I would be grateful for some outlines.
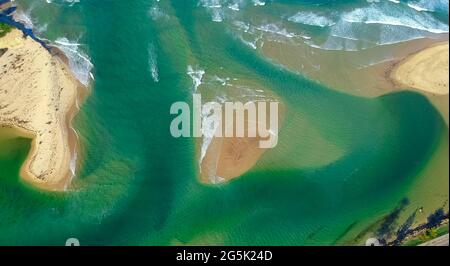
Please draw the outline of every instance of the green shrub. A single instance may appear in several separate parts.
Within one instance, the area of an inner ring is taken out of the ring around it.
[[[3,37],[4,36],[11,31],[13,27],[7,24],[3,23],[0,22],[0,37]]]

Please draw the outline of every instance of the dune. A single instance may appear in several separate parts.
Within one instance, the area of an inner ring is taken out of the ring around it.
[[[393,80],[401,85],[406,86],[434,94],[441,95],[445,95],[449,93],[449,43],[445,42],[423,50],[406,58],[394,67],[393,71],[390,73]]]
[[[21,169],[20,175],[23,180],[30,184],[43,189],[60,191],[67,189],[74,174],[72,162],[76,145],[76,136],[70,125],[71,120],[78,109],[77,102],[81,99],[84,88],[72,74],[64,60],[55,53],[48,50],[29,37],[25,37],[21,31],[15,29],[0,39],[0,48],[3,52],[0,57],[0,129],[5,128],[13,129],[16,135],[32,139],[32,147]]]

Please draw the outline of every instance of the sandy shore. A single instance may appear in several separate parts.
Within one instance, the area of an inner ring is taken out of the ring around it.
[[[434,94],[445,95],[449,93],[449,43],[445,42],[423,50],[409,57],[402,61],[395,67],[391,73],[393,80],[399,84]]]
[[[216,184],[227,182],[234,178],[241,176],[253,167],[267,149],[263,149],[259,147],[260,138],[241,137],[219,138],[214,138],[209,146],[205,156],[201,163],[201,173],[200,178],[203,183]]]
[[[60,57],[53,55],[39,44],[28,37],[24,38],[23,34],[18,30],[14,30],[0,40],[0,48],[5,51],[0,57],[0,128],[13,128],[16,135],[32,139],[32,148],[26,160],[21,169],[21,177],[27,182],[38,187],[50,190],[65,190],[73,177],[73,161],[76,138],[74,131],[70,127],[70,122],[77,110],[77,102],[81,97],[79,92],[84,91],[83,86],[76,80],[67,66]]]
[[[266,138],[262,138],[257,135],[256,137],[248,137],[249,130],[253,130],[258,133],[258,122],[254,121],[249,123],[246,113],[242,118],[244,122],[244,137],[213,137],[208,147],[205,155],[203,159],[200,163],[200,182],[208,184],[218,184],[228,182],[243,175],[254,167],[258,162],[264,153],[276,148],[260,148],[260,142],[269,140]],[[279,101],[278,110],[278,125],[280,131],[284,118],[284,105]],[[237,118],[237,113],[235,113],[233,128],[236,128]],[[269,109],[267,112],[267,126],[270,124],[269,119]],[[222,128],[230,126],[223,122]]]

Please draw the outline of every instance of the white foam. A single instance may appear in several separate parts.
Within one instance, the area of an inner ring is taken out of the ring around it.
[[[301,11],[294,15],[288,18],[289,21],[306,25],[322,27],[325,27],[334,25],[335,23],[334,21],[324,16],[319,15],[312,12]]]
[[[414,14],[407,13],[403,11],[399,12],[399,10],[387,9],[388,8],[382,9],[375,6],[372,6],[368,8],[358,8],[350,12],[343,14],[342,17],[343,21],[354,23],[375,24],[395,26],[399,26],[435,33],[448,33],[448,26],[426,13]]]
[[[428,9],[420,6],[413,3],[407,3],[407,6],[416,10],[417,11],[421,12],[422,11],[429,11]]]
[[[55,40],[56,47],[63,51],[67,57],[69,61],[69,66],[77,79],[84,85],[86,86],[89,84],[91,76],[92,76],[91,71],[93,67],[89,57],[78,48],[82,45],[80,43],[74,42],[69,41],[67,38],[63,37]]]
[[[80,0],[62,0],[58,1],[55,2],[64,2],[69,4],[69,6],[73,6],[75,4],[80,2]],[[47,5],[48,4],[50,4],[54,3],[54,0],[46,0]]]
[[[193,91],[194,93],[197,92],[198,87],[202,84],[202,79],[205,72],[203,69],[194,69],[190,64],[187,69],[187,73],[191,78],[193,82]]]
[[[227,77],[226,78],[222,78],[216,75],[212,78],[216,81],[217,81],[223,86],[227,85],[227,82],[231,79]]]
[[[255,50],[257,49],[257,42],[255,39],[252,43],[252,41],[248,41],[243,38],[240,35],[239,39],[246,45]]]
[[[210,13],[212,18],[212,21],[217,22],[222,22],[224,19],[224,15],[221,2],[220,0],[200,0],[201,5],[207,9]]]
[[[431,12],[438,11],[442,11],[446,12],[447,15],[448,13],[449,0],[411,0],[407,2],[407,6],[415,10],[420,12],[424,11]]]
[[[260,0],[252,0],[255,7],[256,6],[264,6],[265,4],[265,2]]]
[[[214,102],[208,102],[203,104],[201,113],[202,127],[201,126],[202,137],[201,156],[199,162],[201,164],[212,141],[215,135],[221,124],[221,117],[217,116],[213,114]]]
[[[159,82],[159,77],[157,59],[157,55],[155,50],[154,45],[150,44],[148,50],[148,61],[151,75],[154,82]]]
[[[221,12],[217,10],[214,10],[212,14],[212,21],[217,22],[221,22],[223,21],[223,17]]]
[[[222,123],[222,116],[218,115],[213,112],[215,104],[220,103],[222,104],[227,101],[226,96],[217,96],[213,102],[208,102],[203,104],[201,108],[201,115],[202,125],[201,129],[202,135],[201,156],[200,157],[199,164],[201,164],[212,141],[217,131],[220,127]],[[231,78],[226,78],[227,81]]]
[[[234,21],[233,24],[240,30],[245,32],[249,32],[250,28],[250,25],[247,23],[240,21]]]
[[[385,45],[397,43],[423,38],[433,38],[435,34],[449,33],[449,28],[448,23],[441,21],[433,15],[432,11],[437,11],[448,13],[448,0],[437,0],[433,1],[425,0],[413,0],[403,3],[398,0],[391,0],[387,1],[372,1],[367,5],[346,10],[328,10],[316,11],[302,10],[287,18],[287,20],[302,25],[316,26],[322,28],[327,28],[321,31],[317,38],[313,38],[306,36],[298,35],[298,31],[292,32],[286,36],[293,36],[305,38],[303,42],[314,48],[329,50],[339,50],[354,51],[367,49],[379,45]],[[252,35],[253,28],[244,23],[234,24]],[[274,29],[266,29],[258,26],[258,30],[264,30],[267,32],[274,32]],[[303,29],[308,32],[308,28]],[[282,42],[286,40],[278,39]]]
[[[80,2],[80,0],[64,0],[70,4],[70,6],[74,6],[73,5]]]
[[[56,40],[55,39],[55,43],[59,44],[60,45],[67,46],[71,47],[70,46],[76,47],[82,45],[78,43],[70,43],[67,38],[61,38]]]
[[[79,49],[80,44],[76,42],[70,42],[67,38],[63,37],[61,38],[57,38],[54,42],[55,46],[59,48],[65,54],[69,61],[69,66],[75,76],[83,85],[87,86],[93,77],[91,71],[93,67],[89,57],[81,51]],[[22,23],[26,28],[31,29],[37,34],[42,34],[47,30],[48,24],[44,24],[36,27],[34,22],[31,18],[30,14],[32,9],[25,11],[19,9],[14,12],[14,19]],[[69,3],[72,5],[79,2],[79,0],[65,0],[63,1]],[[53,3],[53,1],[48,0],[47,3]],[[45,40],[44,38],[40,37],[40,38]]]
[[[30,11],[16,10],[18,11],[14,12],[13,16],[15,20],[21,23],[26,27],[24,28],[33,29],[34,27],[34,23],[30,15]]]
[[[239,11],[240,10],[239,7],[238,3],[233,3],[235,4],[231,4],[227,7],[230,9],[235,11]]]
[[[297,36],[295,33],[289,32],[285,29],[278,26],[276,24],[270,23],[271,24],[267,24],[255,27],[256,29],[261,31],[270,33],[283,36],[288,38],[292,38]]]

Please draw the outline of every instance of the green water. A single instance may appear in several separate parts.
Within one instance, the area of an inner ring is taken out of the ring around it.
[[[18,245],[31,244],[62,245],[68,237],[77,237],[83,245],[162,245],[185,244],[268,245],[324,245],[339,244],[342,238],[350,239],[395,208],[421,177],[419,173],[427,164],[444,135],[448,136],[448,130],[441,117],[425,97],[413,92],[394,93],[373,99],[357,97],[337,92],[271,64],[252,49],[240,42],[219,23],[211,22],[210,16],[193,1],[164,1],[160,5],[169,19],[153,21],[148,14],[153,4],[149,1],[84,1],[71,7],[35,8],[34,15],[50,22],[46,34],[51,39],[63,35],[74,37],[82,33],[81,44],[95,66],[92,93],[85,102],[75,122],[82,147],[77,175],[70,191],[63,193],[48,193],[35,190],[17,181],[19,168],[29,147],[26,140],[9,140],[8,145],[18,147],[10,156],[0,156],[0,244]],[[191,102],[192,82],[186,71],[188,65],[199,66],[208,73],[233,77],[259,84],[277,95],[284,104],[286,112],[277,147],[265,153],[256,166],[243,176],[227,184],[218,186],[203,185],[198,182],[196,139],[175,139],[170,134],[170,105],[177,101]],[[150,44],[157,53],[159,82],[154,82],[150,73],[148,58]],[[23,1],[26,7],[30,1]]]

